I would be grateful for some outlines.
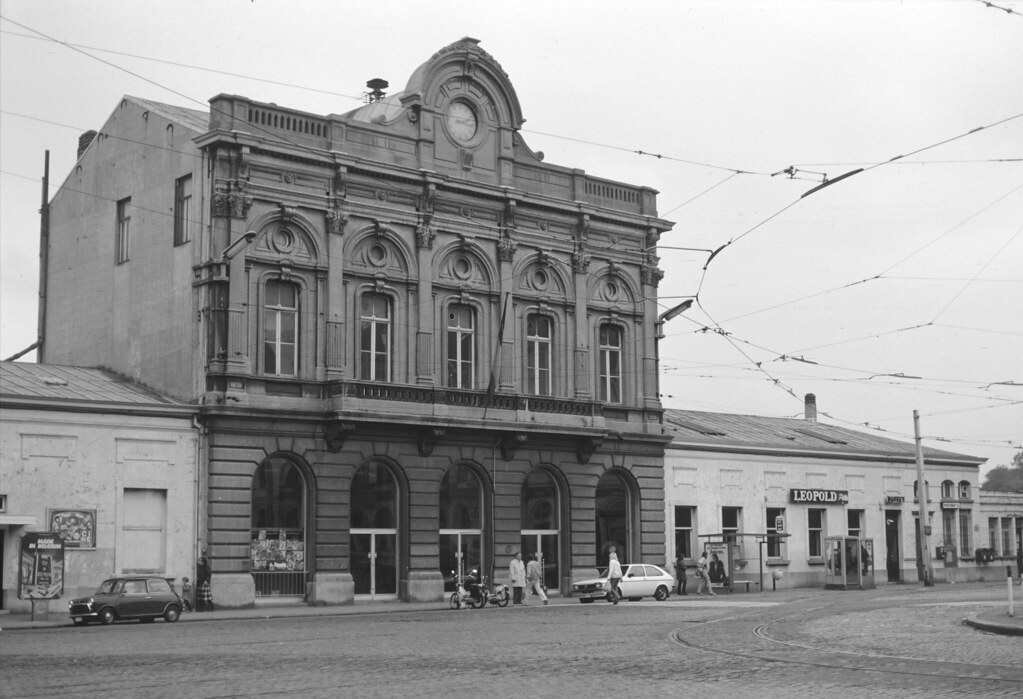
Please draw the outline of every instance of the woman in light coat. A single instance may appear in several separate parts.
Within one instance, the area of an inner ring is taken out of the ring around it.
[[[521,552],[517,552],[514,558],[510,561],[509,572],[510,584],[513,590],[513,601],[515,605],[523,604],[524,598],[524,591],[526,583],[526,574]]]

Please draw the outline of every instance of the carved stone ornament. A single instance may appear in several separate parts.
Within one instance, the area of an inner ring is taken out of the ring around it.
[[[343,235],[349,219],[349,213],[346,208],[335,207],[327,210],[326,216],[330,232],[337,235]]]
[[[245,219],[252,204],[252,198],[244,195],[239,192],[232,192],[228,197],[228,201],[230,209],[230,214],[232,218]]]
[[[211,198],[211,216],[221,218],[230,216],[230,209],[228,197],[228,194],[223,192],[215,192]]]
[[[577,445],[577,459],[580,464],[587,464],[595,451],[602,445],[603,437],[579,437]]]
[[[417,443],[420,456],[427,456],[431,455],[434,448],[439,441],[445,435],[446,430],[442,428],[420,428],[417,434]]]
[[[506,237],[502,237],[498,242],[498,254],[500,260],[509,262],[513,261],[517,248],[517,243]]]
[[[641,280],[644,285],[647,285],[657,287],[664,275],[664,271],[655,266],[643,265],[641,268]]]
[[[354,423],[349,423],[337,420],[327,420],[322,425],[322,429],[327,448],[330,452],[335,453],[339,452],[343,447],[345,442],[349,435],[355,431],[356,427]]]
[[[434,242],[436,238],[436,233],[432,227],[428,224],[424,224],[416,226],[416,235],[417,245],[421,248],[433,248]]]
[[[587,274],[591,261],[591,256],[576,251],[572,256],[572,265],[573,269],[576,273],[583,274]]]

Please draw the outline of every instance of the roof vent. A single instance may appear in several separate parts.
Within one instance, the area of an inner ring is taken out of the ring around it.
[[[367,104],[381,100],[386,94],[384,91],[389,85],[388,81],[378,78],[367,81],[366,85],[371,91],[365,94],[365,100]]]
[[[67,386],[68,384],[67,380],[63,378],[52,376],[47,376],[42,379],[43,383],[52,386]]]

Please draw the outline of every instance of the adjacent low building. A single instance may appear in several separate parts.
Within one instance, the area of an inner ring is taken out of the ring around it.
[[[809,394],[805,419],[764,417],[667,409],[663,427],[672,437],[665,456],[668,561],[679,551],[692,563],[705,549],[727,558],[726,567],[732,579],[749,581],[750,586],[812,586],[867,587],[883,582],[913,582],[923,579],[917,531],[920,508],[916,495],[917,472],[915,444],[817,422],[815,397]],[[977,561],[977,549],[988,545],[978,498],[978,472],[985,459],[927,448],[923,450],[927,494],[927,522],[930,527],[928,551],[935,581],[977,580],[984,575],[984,560]]]
[[[161,396],[105,370],[0,361],[0,607],[15,613],[31,611],[31,596],[49,597],[42,611],[66,612],[66,600],[92,591],[105,578],[115,574],[145,572],[176,578],[193,575],[196,554],[196,507],[199,484],[196,432],[193,423],[195,408]],[[23,538],[43,533],[58,534],[63,547],[34,556],[23,553]]]

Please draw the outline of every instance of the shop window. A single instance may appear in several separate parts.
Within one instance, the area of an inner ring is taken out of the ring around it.
[[[463,464],[457,464],[448,469],[441,482],[439,498],[440,520],[440,545],[439,566],[445,581],[445,591],[454,591],[456,582],[453,573],[458,575],[482,565],[484,557],[483,546],[483,487],[479,478],[473,469]]]
[[[826,517],[826,513],[824,509],[812,508],[807,510],[808,522],[808,553],[811,558],[818,558],[823,557],[824,553],[823,545],[824,541]]]
[[[1001,555],[1007,556],[1012,555],[1013,551],[1012,546],[1012,518],[1001,518],[1001,547],[1000,549]]]
[[[998,547],[998,536],[999,522],[998,518],[989,518],[988,523],[988,529],[989,539],[988,546],[997,551]]]
[[[264,370],[266,374],[281,376],[293,376],[297,374],[298,349],[298,289],[294,284],[274,280],[266,282],[263,322]]]
[[[956,523],[955,519],[956,515],[956,510],[944,510],[942,513],[942,519],[943,541],[944,545],[954,551],[956,550],[955,543],[956,539],[955,535],[956,527]]]
[[[597,567],[607,567],[609,559],[609,553],[613,546],[621,563],[629,562],[630,550],[628,544],[630,537],[629,520],[632,512],[630,495],[627,485],[618,474],[608,472],[599,479],[595,495],[596,525],[596,551]]]
[[[397,539],[398,485],[391,471],[382,464],[372,463],[360,467],[352,481],[351,496],[350,549],[349,555],[355,595],[396,596],[398,591]]]
[[[475,314],[471,306],[455,305],[449,308],[447,328],[447,385],[452,388],[471,389],[475,386],[476,341],[475,334]]]
[[[694,558],[695,545],[694,540],[694,527],[696,507],[674,506],[674,539],[676,555],[680,555],[685,558]]]
[[[526,340],[526,377],[527,381],[526,392],[535,395],[547,396],[552,395],[552,348],[553,336],[552,322],[550,318],[542,315],[530,315],[527,321]]]
[[[252,478],[250,562],[257,596],[305,595],[306,546],[305,537],[305,483],[299,468],[289,460],[274,456],[258,466]]]
[[[360,379],[387,382],[391,381],[391,304],[388,298],[379,294],[365,294],[361,296],[360,309]]]

